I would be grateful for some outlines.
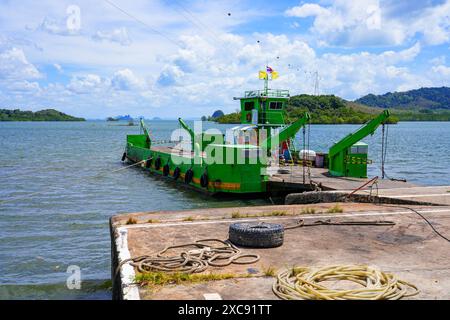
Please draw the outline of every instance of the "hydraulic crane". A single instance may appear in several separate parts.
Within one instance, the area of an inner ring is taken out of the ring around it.
[[[339,176],[363,178],[367,178],[367,165],[369,161],[367,158],[368,150],[367,144],[359,142],[368,135],[373,135],[378,126],[386,121],[390,114],[388,110],[385,110],[374,119],[370,121],[355,132],[351,133],[335,144],[329,149],[328,157],[329,165],[329,171],[332,176]]]
[[[271,150],[275,149],[281,142],[286,141],[291,138],[304,126],[308,123],[311,117],[308,112],[305,112],[303,116],[291,124],[281,129],[279,133],[273,136],[269,137],[261,143],[261,147]],[[271,145],[274,140],[278,142],[278,144]]]
[[[144,122],[143,118],[140,119],[140,124],[146,138],[146,147],[150,149],[151,147],[151,138],[147,128]]]
[[[194,150],[195,139],[195,135],[193,130],[180,118],[178,118],[178,120],[180,124],[183,128],[184,129],[188,132],[191,138],[191,150]]]

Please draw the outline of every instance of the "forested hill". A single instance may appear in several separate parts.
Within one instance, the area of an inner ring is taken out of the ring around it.
[[[450,87],[436,87],[434,88],[424,88],[402,92],[391,92],[381,95],[370,94],[357,99],[355,102],[373,107],[386,108],[399,108],[413,110],[420,110],[427,109],[431,110],[444,109],[450,110]]]
[[[71,116],[53,109],[48,109],[35,112],[29,111],[22,111],[18,109],[12,110],[4,109],[0,109],[0,121],[85,121],[85,118],[79,118]]]

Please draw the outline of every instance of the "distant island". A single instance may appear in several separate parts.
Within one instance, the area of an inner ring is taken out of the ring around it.
[[[109,117],[105,120],[110,121],[133,121],[133,118],[129,115],[125,115],[123,116]]]
[[[293,121],[306,111],[310,112],[312,124],[362,124],[373,118],[374,115],[380,113],[382,109],[389,108],[391,112],[390,123],[395,123],[399,121],[450,121],[450,88],[443,87],[441,88],[424,88],[403,92],[388,93],[383,95],[376,95],[370,94],[354,101],[349,101],[333,95],[324,95],[316,96],[303,94],[291,97],[286,108],[286,115],[289,122]],[[241,113],[239,111],[228,114],[215,118],[210,117],[206,120],[214,121],[220,123],[240,123],[240,119]]]
[[[18,109],[11,110],[5,109],[0,109],[0,121],[85,121],[85,119],[83,118],[74,117],[53,109],[47,109],[35,112],[29,111],[22,111]]]
[[[201,121],[216,121],[217,119],[222,117],[225,116],[224,112],[221,110],[216,110],[211,116],[207,117],[208,116],[203,116],[201,117]]]

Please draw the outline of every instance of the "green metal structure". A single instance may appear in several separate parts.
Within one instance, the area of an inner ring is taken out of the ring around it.
[[[285,108],[290,96],[288,90],[281,90],[263,89],[265,90],[247,91],[245,92],[244,97],[234,99],[240,99],[241,109],[241,124],[251,124],[269,127],[274,127],[281,126],[285,124],[284,118]]]
[[[309,113],[305,112],[303,116],[288,126],[283,127],[278,133],[274,135],[270,135],[266,140],[261,143],[261,146],[268,146],[266,147],[268,150],[272,150],[278,147],[278,144],[273,144],[272,140],[273,141],[281,142],[286,141],[290,139],[304,126],[309,123],[311,118]]]
[[[329,171],[332,176],[340,176],[360,178],[367,178],[367,165],[370,161],[368,158],[368,145],[359,141],[369,135],[373,135],[376,129],[387,120],[390,114],[388,110],[385,110],[374,119],[370,121],[355,132],[348,135],[331,147],[328,154]]]

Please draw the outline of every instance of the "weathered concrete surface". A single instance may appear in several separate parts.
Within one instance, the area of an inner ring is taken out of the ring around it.
[[[303,184],[303,166],[286,166],[281,168],[289,171],[289,173],[280,174],[276,173],[269,177],[269,190],[274,191],[302,192],[310,189],[309,178],[307,174],[305,176],[305,184]],[[371,178],[363,179],[365,178],[339,177],[333,177],[328,174],[328,169],[322,168],[310,168],[310,176],[313,183],[319,186],[321,190],[340,190],[354,190],[370,180]],[[378,179],[378,188],[381,189],[407,188],[417,186],[411,183],[400,181],[394,181],[386,179]]]
[[[288,194],[285,199],[285,205],[319,203],[323,202],[325,203],[334,202],[347,202],[349,201],[361,203],[394,204],[401,205],[425,205],[430,206],[441,205],[438,201],[442,198],[438,197],[432,199],[428,202],[423,201],[424,199],[419,197],[415,198],[413,194],[406,197],[393,195],[389,196],[379,195],[375,192],[363,192],[363,191],[354,193],[350,192],[330,191],[310,191],[308,192]],[[384,189],[385,192],[392,189]]]
[[[352,193],[372,179],[368,179],[345,177],[333,177],[328,174],[328,170],[323,168],[310,168],[311,185],[308,175],[303,176],[303,167],[299,166],[287,166],[282,168],[289,172],[284,174],[276,173],[269,177],[268,191],[274,193],[288,193],[285,204],[301,204],[323,202],[335,202],[344,201],[346,195]],[[363,202],[376,200],[380,203],[415,204],[442,205],[450,205],[450,186],[418,186],[407,182],[399,181],[394,181],[387,179],[378,179],[376,184],[370,189],[370,184],[355,193],[352,197],[345,200],[359,201]],[[312,193],[307,191],[314,191],[315,186],[323,193]]]
[[[184,243],[212,237],[227,240],[228,227],[230,223],[244,220],[277,222],[286,225],[294,224],[300,217],[307,222],[331,218],[336,221],[359,220],[390,220],[396,222],[396,226],[322,226],[298,228],[286,231],[284,245],[278,248],[268,249],[243,249],[246,251],[261,254],[261,260],[253,265],[232,265],[225,268],[211,268],[205,272],[217,272],[234,273],[238,278],[191,285],[171,285],[160,288],[140,287],[139,292],[140,299],[204,299],[204,293],[218,293],[223,299],[276,299],[271,290],[272,278],[264,276],[264,272],[269,266],[278,270],[292,265],[321,266],[333,264],[367,264],[376,266],[418,286],[422,293],[414,299],[450,299],[450,250],[449,243],[438,237],[424,221],[411,211],[389,205],[383,205],[344,203],[338,204],[344,209],[343,213],[327,214],[326,210],[336,204],[323,203],[314,205],[300,205],[212,209],[169,212],[136,213],[116,216],[111,219],[112,235],[119,228],[126,228],[128,249],[132,257],[156,252],[169,245]],[[441,233],[450,236],[450,207],[430,207],[416,206],[415,208],[427,217]],[[283,211],[297,216],[273,216],[253,218],[231,219],[232,213],[249,214],[269,214],[274,211]],[[300,215],[305,208],[314,208],[317,213],[313,215]],[[137,220],[137,224],[125,225],[130,216]],[[115,287],[122,291],[121,285],[116,283]],[[145,223],[150,219],[158,223]],[[252,272],[252,278],[246,277]],[[185,221],[188,216],[192,221]]]
[[[378,195],[382,197],[394,199],[415,201],[426,202],[443,205],[450,206],[450,186],[427,186],[425,187],[410,187],[394,188],[382,189],[378,190]],[[363,190],[358,192],[358,194],[366,194],[370,192],[367,190]]]

